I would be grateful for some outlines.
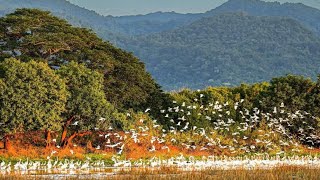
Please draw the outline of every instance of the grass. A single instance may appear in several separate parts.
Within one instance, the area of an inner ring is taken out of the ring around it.
[[[115,175],[107,174],[103,175],[103,171],[101,177],[96,176],[93,174],[81,175],[77,175],[65,177],[62,179],[77,179],[85,177],[85,179],[105,179],[124,180],[128,179],[133,180],[138,180],[142,179],[146,180],[157,179],[161,179],[168,180],[172,179],[183,180],[203,179],[232,180],[236,179],[239,180],[248,180],[252,179],[267,180],[289,179],[302,180],[318,180],[320,176],[320,172],[318,169],[314,169],[306,167],[290,166],[284,166],[282,167],[276,168],[268,170],[256,169],[258,170],[247,170],[243,169],[231,170],[220,170],[212,169],[204,170],[200,171],[192,170],[187,171],[176,168],[163,167],[157,168],[152,169],[148,168],[143,169],[143,168],[122,169],[117,171]],[[20,175],[10,175],[6,176],[0,175],[0,179],[26,179],[26,176]],[[29,180],[30,179],[47,179],[42,176],[30,176]]]

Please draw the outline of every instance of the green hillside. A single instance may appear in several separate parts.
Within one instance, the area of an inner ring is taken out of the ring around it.
[[[281,4],[278,2],[267,2],[260,0],[231,0],[218,7],[206,13],[211,16],[222,13],[239,12],[245,12],[251,15],[258,16],[274,16],[289,17],[298,21],[302,24],[306,26],[310,29],[320,35],[320,21],[319,23],[320,15],[320,10],[312,7],[307,6],[301,3],[285,3]]]
[[[238,14],[225,14],[199,20],[188,26],[178,29],[148,36],[136,38],[135,42],[123,42],[127,49],[133,50],[135,54],[144,59],[149,70],[159,82],[167,89],[174,89],[182,87],[198,88],[202,88],[208,85],[218,86],[221,85],[235,85],[244,82],[258,82],[268,80],[275,76],[291,73],[314,77],[319,73],[320,53],[320,40],[314,33],[303,26],[296,21],[288,18],[274,17],[259,17],[246,15],[242,13]]]

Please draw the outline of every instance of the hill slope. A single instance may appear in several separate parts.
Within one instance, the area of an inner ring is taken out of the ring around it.
[[[93,11],[88,10],[75,5],[65,0],[54,0],[56,1],[46,0],[37,1],[29,0],[0,0],[0,16],[14,11],[17,8],[37,8],[50,11],[57,16],[66,19],[73,25],[92,28],[96,32],[103,38],[109,40],[114,43],[117,43],[117,39],[128,38],[128,36],[142,35],[156,33],[177,28],[191,23],[204,17],[210,17],[219,14],[229,12],[246,12],[252,15],[265,16],[285,16],[295,19],[320,34],[320,22],[317,20],[320,19],[320,10],[306,6],[300,3],[289,3],[281,4],[277,2],[266,2],[259,0],[230,0],[217,8],[205,13],[193,14],[181,14],[173,12],[158,12],[145,15],[115,17],[111,16],[102,16]]]
[[[34,1],[30,0],[0,0],[0,15],[3,15],[9,12],[13,12],[17,8],[37,8],[50,11],[56,16],[67,19],[72,24],[77,26],[93,28],[100,36],[113,42],[116,42],[117,38],[122,38],[122,36],[142,35],[154,33],[177,28],[191,23],[203,17],[210,17],[219,13],[243,11],[253,15],[274,16],[284,16],[293,18],[307,25],[318,32],[320,31],[320,23],[318,20],[320,17],[320,10],[306,6],[302,4],[290,3],[281,4],[276,2],[266,2],[258,0],[230,0],[219,7],[205,13],[191,14],[181,14],[173,12],[158,12],[145,15],[115,17],[111,16],[102,16],[93,11],[88,10],[75,5],[65,0],[57,0],[53,1],[49,0]]]
[[[27,0],[0,0],[0,16],[2,16],[13,11],[18,8],[38,8],[52,12],[54,15],[67,20],[73,25],[83,27],[91,28],[105,39],[116,41],[117,38],[125,38],[122,36],[148,34],[170,29],[187,24],[193,21],[193,19],[197,19],[202,18],[197,14],[180,14],[172,12],[163,13],[161,12],[153,13],[145,15],[127,16],[120,17],[106,16],[102,16],[93,11],[91,11],[73,4],[65,0],[43,0],[39,1]]]
[[[229,1],[218,7],[213,10],[207,12],[206,15],[210,16],[222,13],[239,12],[245,12],[251,15],[258,16],[278,16],[289,17],[298,21],[317,33],[320,36],[320,10],[318,9],[307,6],[301,3],[287,3],[281,4],[278,2],[267,2],[260,0],[229,0]]]
[[[256,82],[268,80],[275,76],[283,75],[287,73],[292,73],[315,77],[319,71],[320,57],[320,40],[314,33],[303,26],[296,21],[291,19],[278,17],[259,17],[246,15],[241,14],[224,14],[202,19],[182,28],[170,31],[138,38],[133,42],[127,44],[127,49],[131,49],[140,57],[145,60],[149,70],[160,83],[167,89],[174,89],[182,87],[200,88],[210,85],[226,85],[230,84],[234,85],[243,82]]]

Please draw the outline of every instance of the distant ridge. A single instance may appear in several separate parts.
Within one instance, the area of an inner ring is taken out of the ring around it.
[[[231,0],[212,10],[204,13],[192,14],[181,14],[173,12],[157,12],[144,15],[126,16],[117,17],[109,16],[102,16],[97,13],[75,5],[65,0],[43,0],[39,1],[23,0],[0,0],[0,16],[14,11],[17,8],[37,8],[50,11],[55,15],[66,19],[73,25],[92,28],[95,32],[103,38],[117,44],[118,40],[123,38],[126,39],[126,36],[131,36],[151,34],[169,30],[184,26],[189,24],[204,17],[209,17],[217,14],[229,12],[246,12],[251,15],[268,16],[286,16],[297,20],[320,35],[320,10],[298,3],[287,3],[281,4],[277,2],[266,2],[259,0]]]
[[[267,2],[259,0],[229,0],[229,1],[214,9],[210,11],[206,12],[206,14],[217,15],[215,14],[230,12],[245,12],[251,15],[260,16],[278,16],[289,17],[294,19],[307,26],[314,31],[320,36],[320,10],[312,7],[307,6],[301,3],[285,3],[281,4],[278,2]]]

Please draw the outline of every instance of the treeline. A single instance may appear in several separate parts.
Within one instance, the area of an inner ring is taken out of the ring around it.
[[[180,91],[171,93],[172,97],[179,102],[192,103],[208,105],[217,101],[221,103],[224,102],[228,102],[231,104],[243,100],[242,106],[250,111],[255,107],[265,112],[273,111],[274,107],[279,107],[281,103],[285,104],[286,110],[292,112],[300,110],[306,111],[317,117],[320,117],[320,109],[319,105],[320,101],[320,78],[316,83],[309,78],[306,78],[302,76],[292,75],[285,76],[274,78],[269,82],[263,82],[250,85],[248,84],[241,84],[240,86],[232,87],[209,87],[203,90],[193,91],[189,89],[183,89]],[[204,95],[200,103],[199,98],[200,94]]]
[[[121,115],[106,99],[103,89],[103,75],[95,71],[90,70],[83,65],[72,62],[55,71],[50,68],[47,63],[32,61],[24,62],[11,58],[0,63],[0,84],[0,103],[1,131],[4,136],[6,150],[10,148],[10,140],[8,134],[42,130],[46,132],[47,146],[50,146],[51,138],[50,132],[63,130],[60,142],[62,146],[67,146],[75,137],[90,133],[96,128],[105,129],[116,119],[120,122]]]
[[[316,82],[302,76],[290,75],[274,78],[269,82],[264,82],[251,85],[245,84],[235,87],[209,87],[203,90],[192,91],[188,89],[184,89],[178,92],[171,93],[172,97],[176,101],[172,108],[177,107],[183,107],[185,111],[179,111],[176,115],[176,122],[181,121],[184,125],[187,121],[190,127],[195,126],[199,128],[215,128],[217,120],[230,121],[235,121],[236,124],[250,122],[253,117],[252,113],[257,115],[259,124],[264,123],[272,123],[274,121],[279,121],[284,123],[278,128],[284,128],[289,130],[290,136],[297,138],[302,143],[306,145],[309,138],[316,137],[317,141],[308,144],[315,146],[320,146],[320,141],[319,137],[320,133],[320,79]],[[215,109],[214,106],[221,106],[223,110],[223,114],[227,113],[226,117],[218,113],[209,109]],[[164,113],[161,118],[166,120]],[[184,119],[188,114],[189,118]]]
[[[31,131],[42,131],[49,148],[52,143],[51,132],[59,133],[60,138],[57,143],[63,147],[68,147],[74,138],[88,136],[96,132],[107,131],[111,129],[126,130],[135,127],[136,119],[131,119],[142,113],[129,110],[120,110],[107,101],[103,85],[103,75],[97,71],[89,69],[82,64],[71,62],[62,66],[57,70],[53,70],[47,63],[33,61],[23,62],[13,58],[9,58],[0,63],[0,123],[1,133],[4,137],[5,148],[10,150],[10,135],[17,133],[27,133]],[[316,82],[301,76],[287,75],[287,76],[275,78],[270,81],[251,85],[243,84],[237,87],[208,87],[207,89],[194,91],[184,89],[178,92],[169,93],[168,97],[173,101],[167,103],[157,114],[149,114],[161,124],[164,129],[169,130],[172,124],[182,123],[180,128],[186,127],[184,131],[191,131],[194,127],[214,130],[217,119],[223,119],[237,123],[243,123],[243,114],[259,110],[262,114],[273,113],[273,118],[289,118],[288,112],[295,113],[300,111],[305,117],[299,120],[293,119],[289,121],[291,134],[299,136],[299,130],[303,127],[305,132],[310,126],[313,130],[305,133],[319,135],[320,131],[319,121],[320,105],[320,81]],[[209,106],[224,104],[223,113],[229,112],[228,116],[222,116],[206,112]],[[187,112],[179,111],[168,120],[166,112],[177,107],[181,109],[191,106],[191,114],[185,119]],[[148,109],[155,109],[151,105]],[[280,109],[286,113],[281,113]],[[147,109],[145,113],[150,113]],[[263,119],[261,116],[261,124]]]
[[[145,70],[144,64],[131,54],[115,47],[99,38],[91,31],[86,29],[73,27],[65,21],[53,16],[48,12],[32,9],[19,9],[16,11],[0,19],[0,51],[1,73],[1,115],[0,119],[1,129],[1,135],[5,136],[6,146],[9,142],[9,135],[13,133],[41,130],[46,131],[46,137],[50,140],[50,131],[62,131],[61,146],[67,146],[72,139],[90,132],[96,128],[103,129],[113,123],[115,128],[122,128],[121,118],[126,117],[117,111],[124,112],[129,109],[136,111],[142,110],[153,105],[153,113],[164,105],[169,96],[162,92],[160,87]]]
[[[272,111],[283,103],[287,112],[304,111],[313,115],[304,120],[290,122],[290,130],[292,134],[299,133],[299,127],[303,125],[307,135],[319,133],[319,103],[320,99],[319,90],[320,81],[316,82],[299,76],[290,75],[274,79],[269,83],[262,83],[251,85],[242,85],[238,87],[210,87],[201,91],[182,90],[176,93],[164,93],[159,86],[145,70],[144,64],[131,54],[114,47],[98,38],[95,34],[85,29],[73,27],[64,21],[52,16],[48,13],[39,10],[21,9],[0,19],[0,134],[3,138],[6,149],[10,148],[10,139],[12,134],[34,131],[42,131],[46,140],[47,146],[51,146],[51,132],[60,133],[58,143],[64,147],[68,147],[74,138],[86,136],[98,131],[106,131],[110,129],[127,130],[131,128],[141,112],[148,113],[150,117],[161,124],[165,131],[169,129],[172,123],[178,123],[183,119],[183,112],[178,112],[170,119],[163,113],[183,104],[195,106],[198,112],[194,112],[184,123],[188,122],[190,126],[183,125],[184,131],[192,130],[193,126],[205,128],[215,128],[215,123],[209,119],[220,118],[213,115],[208,118],[204,116],[196,116],[203,110],[202,106],[209,106],[215,102],[233,104],[242,101],[240,110],[253,111],[257,108],[266,113]],[[241,122],[240,111],[232,110],[232,106],[228,106],[231,119],[236,122]],[[279,117],[287,115],[279,113]]]

